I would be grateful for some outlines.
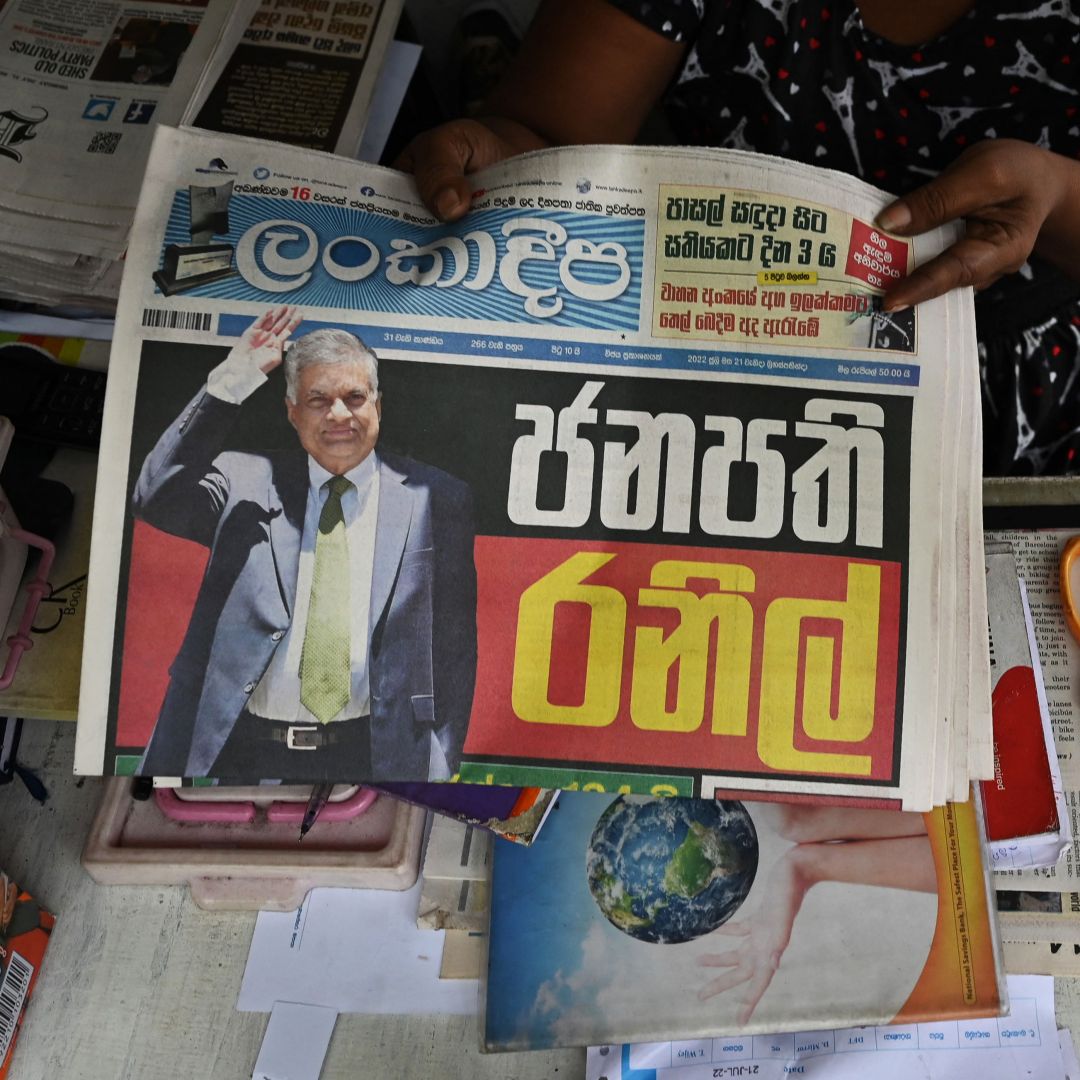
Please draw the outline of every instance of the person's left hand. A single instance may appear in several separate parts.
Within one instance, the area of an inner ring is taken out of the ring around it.
[[[985,288],[1003,275],[1017,271],[1031,254],[1053,214],[1064,205],[1070,185],[1067,170],[1076,167],[1066,159],[1029,143],[1010,139],[992,139],[973,144],[940,176],[886,207],[876,220],[879,227],[900,236],[912,236],[962,217],[966,222],[966,235],[940,254],[888,289],[882,305],[885,311],[896,311],[940,295],[958,286]]]

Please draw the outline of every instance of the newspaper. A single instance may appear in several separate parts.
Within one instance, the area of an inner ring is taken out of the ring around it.
[[[155,123],[176,123],[182,115],[214,45],[234,7],[230,0],[94,0],[7,0],[0,8],[0,38],[5,44],[0,62],[0,195],[5,237],[40,247],[34,215],[90,226],[113,257],[122,253]],[[73,235],[65,250],[80,251]]]
[[[1080,943],[1068,945],[1059,942],[1002,940],[1002,951],[1005,968],[1009,974],[1041,974],[1073,978],[1080,977]]]
[[[1016,942],[1046,942],[1071,944],[1080,944],[1080,892],[1001,890],[996,895],[999,928],[1003,939]]]
[[[0,194],[0,232],[6,240],[0,255],[0,294],[22,302],[112,314],[118,295],[122,260],[155,125],[180,121],[220,36],[245,24],[257,0],[93,0],[3,0],[0,4]]]
[[[403,0],[262,0],[238,42],[224,37],[208,63],[202,82],[187,111],[185,121],[208,130],[260,138],[355,156],[362,139],[379,71],[403,7]]]
[[[888,196],[843,175],[733,151],[596,147],[540,151],[477,175],[471,214],[452,227],[436,221],[418,200],[411,178],[366,164],[235,137],[161,128],[155,140],[126,265],[110,371],[96,511],[76,771],[213,777],[229,766],[277,779],[240,749],[246,739],[320,751],[362,729],[359,750],[322,755],[343,779],[441,779],[680,795],[757,792],[874,801],[921,810],[992,774],[984,581],[974,468],[979,413],[970,294],[958,293],[892,316],[880,312],[882,286],[942,249],[952,232],[899,240],[871,225]],[[353,545],[347,615],[352,664],[337,718],[362,725],[339,729],[297,697],[310,604],[329,611],[312,585],[317,510],[329,488],[304,502],[332,433],[345,461],[372,459],[377,507]],[[348,392],[350,420],[312,428],[302,371],[286,405],[281,357],[327,349],[332,327],[358,335],[383,363]],[[312,769],[317,757],[300,751],[266,769]],[[230,168],[210,180],[201,169],[217,158]]]

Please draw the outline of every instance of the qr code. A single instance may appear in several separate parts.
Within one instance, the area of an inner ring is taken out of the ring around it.
[[[100,132],[93,135],[88,147],[88,152],[93,153],[114,154],[122,136],[122,132]]]

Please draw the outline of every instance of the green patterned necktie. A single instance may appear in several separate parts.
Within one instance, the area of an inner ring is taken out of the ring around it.
[[[300,664],[301,702],[321,723],[328,723],[346,706],[351,696],[350,575],[346,528],[341,502],[342,495],[354,486],[343,476],[335,476],[325,483],[329,493],[319,519],[315,548],[309,607]]]

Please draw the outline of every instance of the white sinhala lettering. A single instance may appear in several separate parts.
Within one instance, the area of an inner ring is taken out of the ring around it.
[[[855,470],[855,541],[858,545],[881,548],[883,539],[884,444],[879,429],[884,426],[884,412],[877,404],[816,398],[806,402],[805,421],[795,422],[796,436],[823,440],[823,445],[791,476],[794,498],[792,527],[799,539],[823,543],[840,543],[847,539],[853,514],[850,504],[851,472]],[[834,422],[838,416],[854,417],[857,426],[845,427]]]
[[[848,542],[853,529],[856,545],[883,548],[884,526],[884,411],[877,403],[813,398],[805,404],[804,419],[793,424],[777,418],[704,417],[702,428],[721,437],[702,454],[699,485],[694,485],[698,428],[690,415],[613,409],[602,412],[607,439],[583,436],[581,427],[599,425],[601,414],[595,403],[605,383],[587,380],[570,404],[557,411],[548,405],[517,403],[515,419],[532,422],[532,431],[515,439],[506,512],[515,524],[578,528],[593,519],[595,509],[605,528],[644,531],[656,528],[671,534],[690,533],[696,512],[700,530],[711,536],[774,538],[786,527],[785,507],[791,505],[790,529],[802,541],[833,545]],[[790,435],[819,443],[790,475],[784,453],[769,442]],[[555,489],[540,497],[542,476],[563,476],[561,496]],[[634,430],[632,435],[613,437],[618,428]],[[595,474],[597,454],[601,455],[599,485]]]
[[[237,268],[244,279],[255,288],[270,292],[286,292],[302,286],[310,280],[311,272],[319,253],[319,241],[314,231],[306,225],[285,219],[276,219],[257,224],[245,232],[237,244],[236,253]],[[303,240],[307,242],[306,248],[298,255],[288,256],[281,253],[281,245]],[[259,241],[266,240],[260,256],[257,252]],[[268,275],[279,274],[280,279]]]
[[[786,464],[782,453],[768,446],[768,437],[787,433],[787,423],[781,420],[757,418],[747,424],[744,454],[742,421],[734,417],[706,416],[705,430],[723,433],[723,443],[708,448],[703,456],[699,518],[702,529],[711,535],[770,537],[778,535],[783,526],[786,477]],[[756,466],[756,491],[754,516],[748,520],[731,518],[729,510],[733,466],[741,462]]]
[[[596,380],[585,383],[573,402],[559,412],[556,434],[554,409],[544,405],[517,404],[516,419],[532,421],[535,430],[518,438],[513,446],[507,508],[509,519],[517,524],[579,527],[588,521],[592,510],[592,481],[594,466],[594,451],[591,442],[578,436],[578,426],[597,423],[598,411],[591,405],[605,384]],[[542,509],[537,505],[542,454],[554,451],[565,456],[566,487],[563,505],[560,509]]]
[[[344,236],[333,239],[325,248],[322,257],[322,265],[331,276],[342,282],[353,282],[363,280],[377,269],[381,257],[378,247],[365,238],[354,236]],[[344,265],[337,262],[334,257],[334,250],[340,246],[349,243],[355,243],[367,249],[368,256],[364,262],[356,266]]]
[[[499,268],[500,280],[511,293],[525,298],[524,310],[529,314],[541,318],[556,316],[563,308],[563,300],[556,295],[556,287],[541,288],[529,285],[522,279],[522,265],[531,260],[552,263],[556,261],[555,247],[564,244],[567,238],[567,231],[558,223],[539,218],[520,218],[505,223],[502,227],[503,234],[507,239],[507,251],[501,260]],[[529,231],[533,235],[514,235]]]
[[[696,433],[692,419],[682,414],[664,413],[653,417],[650,413],[608,409],[604,417],[608,424],[638,428],[638,438],[632,445],[617,441],[609,441],[604,444],[600,513],[602,523],[609,528],[647,530],[654,526],[658,515],[662,452],[666,441],[667,458],[664,476],[664,499],[663,530],[669,532],[690,532]],[[631,509],[631,486],[636,477],[636,488]]]
[[[421,246],[407,239],[394,239],[389,242],[394,252],[386,257],[386,277],[389,283],[398,286],[409,284],[425,287],[434,285],[438,288],[446,288],[461,284],[469,290],[481,290],[489,284],[494,274],[495,258],[495,242],[489,234],[474,230],[461,237],[444,237]],[[477,259],[475,267],[471,264],[468,246],[471,242],[476,247]],[[445,275],[448,261],[453,268]],[[466,280],[471,270],[473,276]],[[451,257],[447,261],[444,252]],[[405,261],[411,265],[402,266]]]
[[[566,252],[560,264],[560,280],[571,294],[587,301],[601,302],[617,298],[625,291],[630,281],[631,274],[625,247],[615,242],[594,243],[581,239],[571,239],[566,247]],[[618,267],[618,276],[609,282],[585,282],[573,275],[572,268],[575,262]]]

